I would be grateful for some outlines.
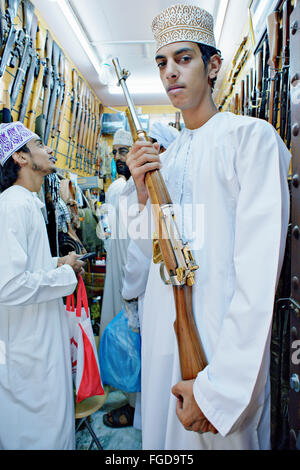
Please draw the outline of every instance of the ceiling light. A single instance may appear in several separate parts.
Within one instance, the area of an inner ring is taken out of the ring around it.
[[[160,82],[147,82],[137,81],[135,82],[130,82],[132,83],[127,82],[127,84],[130,94],[134,95],[135,94],[165,94],[165,90],[163,86]],[[109,86],[108,90],[110,94],[123,94],[123,89],[119,86]]]
[[[229,0],[220,0],[220,2],[216,21],[214,31],[215,29],[215,35],[216,45],[218,46],[221,34],[223,27]]]
[[[81,45],[91,62],[95,69],[98,74],[100,80],[101,71],[101,67],[98,58],[90,44],[85,33],[76,16],[68,0],[48,0],[53,3],[55,2],[60,8],[66,19],[79,41]]]

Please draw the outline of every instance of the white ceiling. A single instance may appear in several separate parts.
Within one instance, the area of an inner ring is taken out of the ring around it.
[[[95,49],[100,62],[110,61],[110,57],[118,57],[121,66],[131,71],[131,75],[127,83],[136,105],[161,104],[170,104],[159,80],[157,68],[154,61],[155,47],[151,30],[152,19],[163,9],[178,3],[195,4],[211,12],[216,20],[219,9],[224,0],[77,0],[68,0],[77,14],[89,40]],[[109,106],[126,105],[122,94],[110,94],[108,87],[100,83],[98,75],[65,17],[62,13],[58,4],[59,0],[32,0],[34,4],[71,59],[105,105]],[[221,74],[216,86],[216,94],[227,69],[241,41],[243,32],[247,19],[249,0],[229,0],[224,23],[218,46],[221,50],[224,61]],[[142,83],[146,89],[147,93],[137,93],[138,87],[137,82]]]

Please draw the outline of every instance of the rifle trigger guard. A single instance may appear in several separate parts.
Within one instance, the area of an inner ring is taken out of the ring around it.
[[[164,265],[165,267],[164,262],[161,262],[160,265],[160,274],[161,278],[164,283],[164,284],[169,285],[173,284],[172,283],[170,279],[168,280],[166,279],[165,274]]]

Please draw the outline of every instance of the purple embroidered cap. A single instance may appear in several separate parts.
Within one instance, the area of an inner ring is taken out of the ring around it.
[[[0,164],[3,166],[8,159],[12,156],[14,152],[18,151],[19,149],[37,135],[28,129],[20,122],[14,122],[8,123],[0,124]]]

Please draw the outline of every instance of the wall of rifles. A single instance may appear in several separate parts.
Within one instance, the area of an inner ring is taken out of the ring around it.
[[[21,121],[43,139],[44,143],[52,147],[58,160],[58,167],[73,170],[80,175],[88,176],[94,175],[100,164],[99,151],[99,142],[101,131],[101,118],[103,111],[103,106],[55,39],[52,33],[44,22],[39,16],[30,0],[0,0],[0,122]]]
[[[234,57],[229,71],[218,98],[220,111],[231,111],[237,114],[257,117],[266,120],[274,126],[292,153],[292,161],[289,178],[291,201],[291,215],[284,262],[276,297],[271,346],[271,423],[272,449],[300,449],[300,277],[300,177],[300,28],[300,2],[289,0],[278,1],[276,8],[267,18],[265,32],[260,43],[253,48],[250,34],[244,37]]]

